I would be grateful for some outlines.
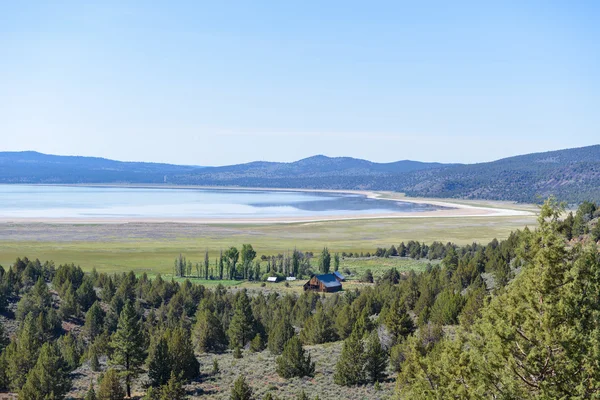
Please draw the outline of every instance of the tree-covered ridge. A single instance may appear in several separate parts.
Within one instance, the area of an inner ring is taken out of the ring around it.
[[[0,183],[163,183],[166,179],[169,184],[279,188],[381,190],[403,192],[411,196],[504,200],[537,203],[552,195],[562,201],[577,204],[585,200],[600,201],[600,145],[523,155],[484,163],[472,164],[454,164],[426,163],[407,160],[389,163],[378,163],[346,157],[336,157],[316,156],[289,163],[259,162],[219,167],[199,167],[146,163],[127,163],[97,158],[52,156],[33,152],[11,153],[0,153]]]
[[[0,304],[3,317],[0,326],[0,388],[28,398],[66,398],[73,378],[87,369],[102,372],[103,379],[90,383],[87,398],[122,399],[127,393],[148,399],[183,399],[205,380],[235,371],[224,371],[217,361],[203,366],[197,355],[209,353],[240,360],[254,353],[273,354],[272,367],[283,379],[321,379],[328,375],[336,385],[373,387],[395,380],[399,398],[594,398],[600,389],[598,361],[600,308],[600,258],[595,241],[600,213],[597,204],[584,203],[571,218],[550,201],[541,210],[539,228],[514,232],[507,240],[466,246],[427,245],[427,255],[444,251],[443,261],[422,273],[389,271],[374,284],[365,284],[363,288],[325,296],[308,291],[300,295],[226,290],[222,285],[210,290],[201,285],[130,273],[115,274],[85,273],[79,267],[19,258],[10,268],[0,270]],[[234,398],[278,397],[267,386],[242,378],[226,392]],[[332,372],[314,362],[320,344],[344,340],[343,347]],[[426,245],[412,242],[383,251],[393,257],[393,252],[420,251]],[[255,257],[254,250],[246,244],[238,256],[246,261]],[[229,251],[232,266],[235,251]]]

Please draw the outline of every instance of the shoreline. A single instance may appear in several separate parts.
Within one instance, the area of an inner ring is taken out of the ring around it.
[[[318,189],[225,187],[203,186],[151,185],[145,184],[136,185],[94,184],[74,184],[68,185],[40,184],[35,186],[101,187],[155,188],[192,190],[197,189],[211,189],[239,191],[275,191],[348,194],[365,196],[366,198],[409,203],[434,205],[442,208],[437,210],[413,212],[388,212],[368,214],[340,215],[325,215],[300,217],[296,216],[278,217],[238,217],[228,218],[194,217],[96,217],[89,218],[69,217],[65,218],[39,217],[0,217],[0,224],[29,224],[33,223],[46,224],[79,224],[83,225],[98,224],[169,223],[220,225],[229,225],[242,224],[247,225],[308,223],[334,221],[418,218],[448,218],[534,216],[533,212],[508,208],[489,207],[478,205],[471,205],[444,200],[430,199],[413,199],[405,197],[402,193],[383,191]]]

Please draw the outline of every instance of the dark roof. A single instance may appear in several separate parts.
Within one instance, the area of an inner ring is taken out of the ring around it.
[[[331,273],[327,274],[317,275],[316,278],[321,282],[322,282],[325,287],[333,288],[334,287],[340,287],[341,283],[337,280],[334,274]]]
[[[337,278],[341,280],[345,280],[345,277],[338,271],[334,271],[333,274],[338,277]]]

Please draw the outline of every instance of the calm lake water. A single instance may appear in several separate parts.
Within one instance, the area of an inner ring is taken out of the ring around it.
[[[103,187],[39,186],[33,185],[0,185],[0,218],[200,218],[258,218],[281,217],[338,216],[349,216],[361,214],[379,214],[389,212],[411,212],[433,210],[435,206],[385,200],[370,199],[362,195],[306,192],[214,189],[194,189]]]

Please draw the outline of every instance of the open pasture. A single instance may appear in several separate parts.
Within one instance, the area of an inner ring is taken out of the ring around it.
[[[502,239],[507,237],[511,231],[535,224],[535,216],[481,216],[458,218],[402,218],[313,222],[309,223],[224,225],[164,223],[85,224],[0,223],[0,265],[10,265],[18,256],[26,256],[43,260],[52,260],[57,264],[74,262],[86,270],[95,268],[99,271],[114,272],[133,270],[137,273],[162,274],[172,273],[174,259],[181,253],[194,263],[203,261],[205,251],[209,250],[211,266],[221,250],[233,245],[240,248],[243,243],[251,243],[259,256],[290,252],[295,248],[304,251],[311,251],[317,254],[325,245],[333,252],[372,252],[378,247],[387,247],[411,240],[426,242],[438,241],[465,244],[475,242],[485,243],[494,238]],[[366,269],[366,264],[357,260],[347,260],[342,263],[342,269],[347,261],[352,267]],[[374,265],[369,265],[375,274]],[[424,267],[421,262],[416,268]]]

